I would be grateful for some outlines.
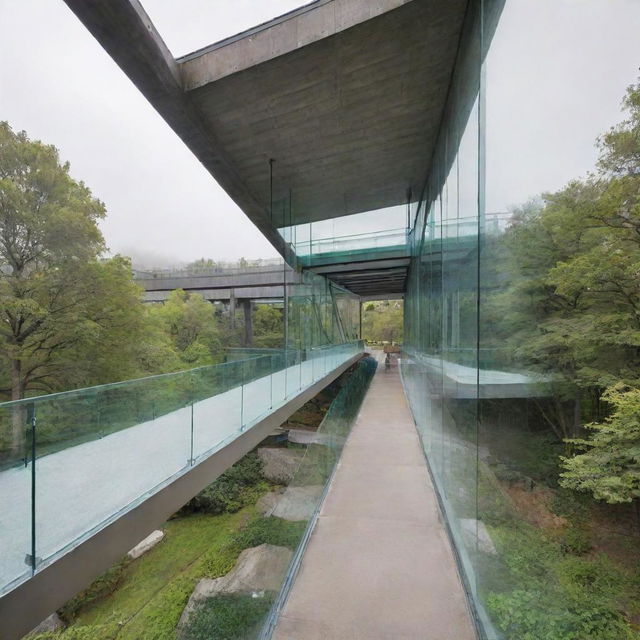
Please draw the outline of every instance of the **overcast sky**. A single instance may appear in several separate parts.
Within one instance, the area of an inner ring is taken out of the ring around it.
[[[108,217],[101,227],[112,251],[135,253],[149,266],[191,260],[204,256],[216,259],[271,257],[275,252],[68,9],[62,0],[0,0],[0,119],[7,119],[15,130],[25,129],[30,136],[58,146],[62,158],[71,162],[73,176],[83,180],[107,205]],[[502,210],[544,190],[556,189],[594,166],[593,138],[620,119],[619,104],[626,86],[637,78],[640,58],[640,0],[509,0],[488,64],[488,210]],[[173,54],[182,55],[264,21],[302,4],[299,0],[145,0],[144,5]]]

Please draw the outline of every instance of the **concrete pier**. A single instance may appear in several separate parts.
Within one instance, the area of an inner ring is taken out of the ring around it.
[[[476,637],[448,537],[440,521],[437,502],[416,431],[405,398],[396,367],[386,372],[382,360],[347,443],[302,562],[301,567],[275,631],[275,640],[410,640],[472,640]]]

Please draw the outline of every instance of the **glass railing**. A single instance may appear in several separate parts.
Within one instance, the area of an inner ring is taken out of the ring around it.
[[[180,372],[0,404],[0,593],[5,592],[54,560],[232,440],[258,420],[362,351],[362,343],[358,341],[300,351],[289,350]]]
[[[479,224],[482,226],[482,233],[489,235],[499,235],[505,231],[512,217],[511,213],[487,213],[484,218],[479,222],[477,216],[462,217],[428,222],[425,228],[425,241],[436,241],[449,239],[466,238],[477,239]]]
[[[372,250],[392,250],[407,246],[407,232],[406,228],[401,228],[350,235],[314,239],[295,242],[295,254],[300,258],[316,257],[334,253],[353,252]]]

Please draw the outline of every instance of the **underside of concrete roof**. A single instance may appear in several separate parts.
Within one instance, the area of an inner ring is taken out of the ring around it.
[[[320,220],[405,203],[409,191],[417,197],[427,174],[448,93],[468,0],[319,0],[255,28],[175,60],[137,0],[111,0],[107,3],[66,0],[69,6],[238,205],[282,253],[284,243],[275,229],[286,224]],[[292,204],[285,220],[271,203],[284,199]]]

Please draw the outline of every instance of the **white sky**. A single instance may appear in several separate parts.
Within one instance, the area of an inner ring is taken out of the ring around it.
[[[136,255],[149,266],[188,261],[204,256],[224,260],[274,256],[275,252],[68,9],[62,0],[0,0],[0,119],[7,119],[13,128],[59,147],[62,158],[71,162],[73,176],[82,180],[107,204],[108,216],[102,228],[111,250]],[[488,210],[502,210],[544,190],[556,189],[594,166],[594,137],[620,119],[619,104],[626,86],[638,78],[640,62],[640,0],[509,0],[489,61],[488,122]],[[264,21],[302,4],[299,0],[145,0],[144,5],[174,55],[181,55]]]

